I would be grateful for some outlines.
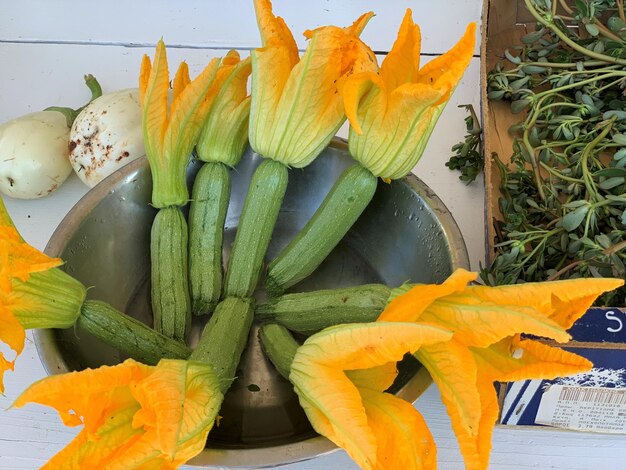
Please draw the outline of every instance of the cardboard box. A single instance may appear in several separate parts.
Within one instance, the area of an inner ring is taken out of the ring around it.
[[[590,432],[626,433],[626,309],[616,308],[592,308],[570,330],[573,340],[564,349],[580,354],[595,363],[593,370],[587,373],[551,381],[541,380],[532,380],[501,384],[499,388],[501,411],[500,424],[514,426],[548,426]],[[481,56],[481,72],[483,127],[484,131],[487,236],[486,249],[489,264],[493,258],[494,221],[501,218],[498,205],[500,180],[498,170],[489,157],[495,152],[504,163],[510,158],[513,140],[507,130],[521,119],[511,113],[509,104],[505,102],[491,102],[486,99],[487,74],[504,55],[505,49],[520,42],[520,38],[534,29],[534,21],[526,9],[522,0],[486,0],[483,17]]]

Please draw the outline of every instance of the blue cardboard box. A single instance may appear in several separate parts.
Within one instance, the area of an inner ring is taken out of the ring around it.
[[[572,326],[569,331],[572,336],[572,341],[562,348],[587,358],[595,365],[591,371],[554,380],[530,380],[501,384],[499,388],[501,409],[500,424],[512,426],[549,426],[580,431],[618,433],[626,433],[626,310],[617,308],[592,308]]]

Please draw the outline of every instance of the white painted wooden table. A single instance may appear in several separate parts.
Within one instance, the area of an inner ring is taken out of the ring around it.
[[[111,0],[104,2],[81,0],[0,0],[0,122],[53,105],[79,106],[89,97],[82,78],[85,73],[94,73],[106,91],[136,86],[139,64],[144,52],[152,55],[155,42],[161,37],[166,40],[172,65],[186,59],[194,76],[213,56],[221,56],[230,48],[238,48],[244,55],[259,42],[251,1],[190,0],[186,1]],[[447,50],[461,35],[468,21],[480,21],[481,0],[385,0],[321,0],[301,1],[275,0],[275,11],[286,19],[303,49],[306,45],[299,32],[325,24],[348,25],[361,13],[370,9],[377,13],[362,36],[381,57],[390,48],[406,6],[413,8],[415,20],[422,26],[424,61]],[[456,106],[471,102],[477,109],[480,101],[478,45],[476,55],[445,111],[415,172],[438,194],[454,215],[466,240],[473,268],[478,269],[484,253],[483,181],[468,187],[443,165],[450,155],[450,147],[463,138],[465,113]],[[561,431],[499,428],[495,430],[491,469],[520,469],[541,468],[626,470],[626,436],[580,434]],[[77,431],[62,426],[55,412],[43,407],[29,406],[23,409],[4,411],[27,386],[45,375],[30,336],[25,350],[18,360],[15,372],[6,374],[6,396],[0,396],[0,469],[32,469],[38,467],[70,441]],[[59,190],[44,199],[29,201],[6,200],[8,208],[25,239],[42,250],[60,220],[88,189],[73,175]],[[439,449],[438,458],[442,469],[463,469],[462,460],[446,414],[435,387],[431,387],[417,403],[433,432]],[[342,451],[330,455],[284,467],[292,470],[335,469],[357,468]]]

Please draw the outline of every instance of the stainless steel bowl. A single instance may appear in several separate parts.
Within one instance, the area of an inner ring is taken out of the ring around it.
[[[469,267],[468,255],[458,227],[440,199],[414,175],[389,184],[381,183],[372,202],[341,243],[311,277],[291,289],[299,291],[381,282],[395,287],[406,281],[428,283],[443,281],[456,267]],[[149,298],[149,236],[155,210],[150,206],[151,178],[147,160],[140,159],[122,168],[91,190],[68,214],[54,233],[46,248],[47,254],[64,258],[66,271],[91,287],[88,297],[107,301],[117,308],[151,325],[152,317]],[[254,327],[235,380],[222,406],[220,426],[212,431],[205,451],[192,461],[191,465],[240,467],[267,467],[307,459],[332,451],[335,447],[330,441],[316,435],[310,426],[289,383],[277,374],[261,352]],[[288,189],[268,252],[268,259],[272,259],[308,220],[342,171],[352,162],[344,142],[336,140],[306,170],[290,170]],[[53,374],[119,362],[125,359],[115,350],[81,330],[38,330],[35,337],[39,354],[49,374]],[[261,158],[249,150],[233,173],[232,192],[225,230],[224,257],[227,261],[250,178]],[[418,363],[405,360],[394,391],[411,402],[415,401],[427,383]],[[190,345],[195,344],[206,317],[194,319]],[[200,164],[190,166],[189,181],[193,180]],[[255,295],[263,298],[264,292],[260,289]]]

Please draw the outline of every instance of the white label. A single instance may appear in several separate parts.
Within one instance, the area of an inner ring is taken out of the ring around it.
[[[543,394],[540,403],[535,422],[541,424],[562,428],[582,431],[616,433],[626,433],[626,388],[611,388],[552,385]]]

